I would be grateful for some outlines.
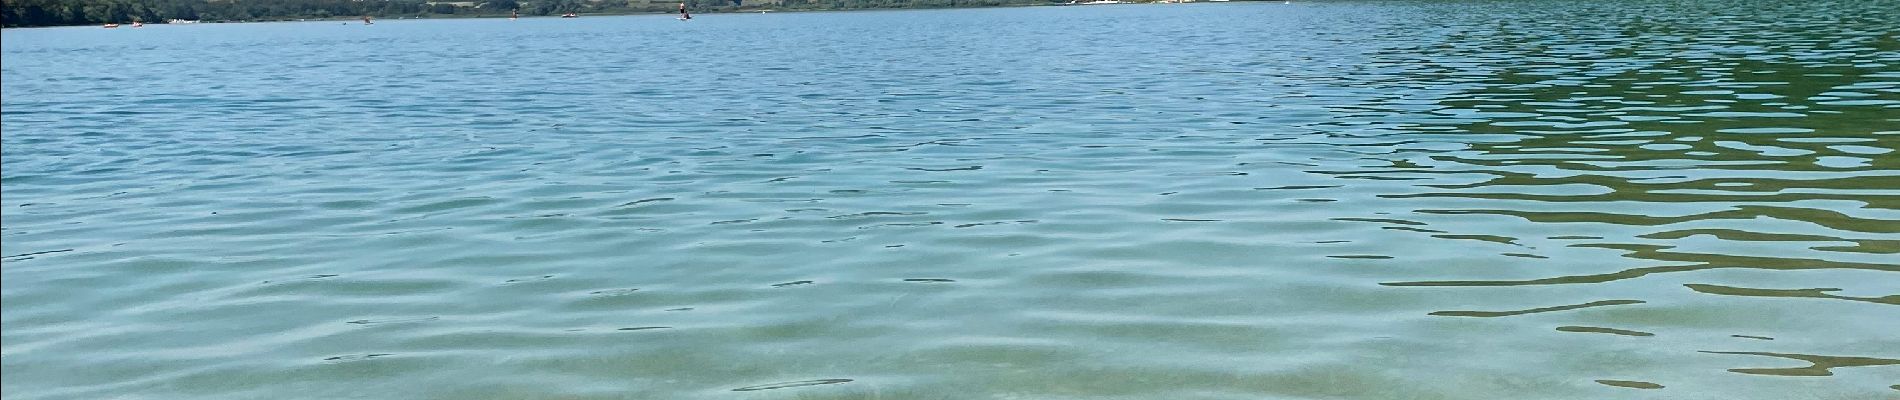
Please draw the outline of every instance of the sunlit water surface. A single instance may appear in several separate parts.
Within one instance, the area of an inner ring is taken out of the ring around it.
[[[839,13],[707,14],[686,24],[665,16],[246,24],[8,30],[4,36],[4,395],[7,399],[544,398],[723,399],[1876,399],[1900,395],[1900,67],[1900,8],[1890,1],[1463,1],[1242,3]]]

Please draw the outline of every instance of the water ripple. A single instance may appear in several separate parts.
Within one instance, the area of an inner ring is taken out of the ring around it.
[[[8,399],[173,398],[1130,398],[1603,398],[1655,394],[1683,398],[1876,398],[1893,392],[1900,243],[1900,9],[1879,1],[1361,1],[1351,0],[840,13],[716,14],[683,25],[663,16],[388,21],[375,26],[293,23],[8,29],[0,73],[1,254],[0,389]]]

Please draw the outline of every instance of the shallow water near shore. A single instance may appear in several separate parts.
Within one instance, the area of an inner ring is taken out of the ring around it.
[[[1883,1],[1802,2],[1343,1],[715,15],[680,23],[667,16],[247,24],[7,30],[0,83],[0,248],[0,363],[4,398],[827,399],[1867,399],[1900,396],[1900,106],[1900,10]]]

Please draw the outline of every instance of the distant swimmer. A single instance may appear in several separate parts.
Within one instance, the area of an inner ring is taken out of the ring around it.
[[[679,19],[683,21],[692,19],[686,8],[686,3],[679,3],[679,9],[680,15]]]

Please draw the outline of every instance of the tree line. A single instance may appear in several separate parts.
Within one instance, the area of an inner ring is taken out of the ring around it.
[[[371,0],[5,0],[0,15],[6,27],[70,25],[143,22],[156,23],[177,19],[219,22],[266,21],[370,16],[387,18],[444,16],[461,14],[484,15],[505,15],[516,10],[525,15],[544,15],[588,11],[590,3],[579,0],[541,0],[525,6],[515,0],[491,0],[466,6],[443,2]]]
[[[7,27],[22,27],[144,22],[157,23],[173,20],[200,20],[208,22],[270,21],[370,16],[380,18],[422,18],[456,16],[499,16],[518,11],[523,16],[559,15],[568,13],[591,14],[621,14],[677,11],[678,0],[488,0],[469,2],[426,2],[415,0],[2,0],[0,6],[0,23]],[[760,0],[685,0],[693,12],[710,12],[765,8],[799,10],[887,8],[928,8],[1050,4],[1067,0],[780,0],[771,4]]]

